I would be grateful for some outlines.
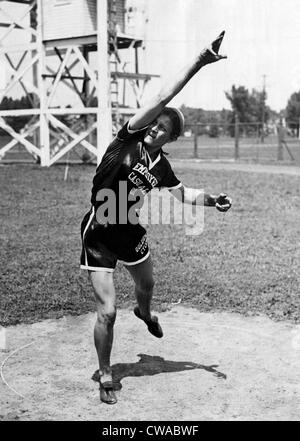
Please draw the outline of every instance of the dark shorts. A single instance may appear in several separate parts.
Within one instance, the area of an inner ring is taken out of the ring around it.
[[[114,271],[118,260],[128,266],[137,264],[147,259],[150,253],[147,241],[146,230],[140,224],[134,225],[102,225],[97,222],[94,207],[84,216],[81,226],[82,249],[81,258],[81,268],[93,271]]]

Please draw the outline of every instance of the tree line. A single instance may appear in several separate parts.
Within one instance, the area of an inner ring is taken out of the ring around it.
[[[269,121],[277,119],[283,116],[286,118],[288,126],[292,129],[299,128],[300,110],[300,91],[293,93],[288,100],[286,108],[281,112],[276,112],[269,107],[266,103],[267,99],[267,95],[265,91],[259,91],[255,89],[249,90],[244,86],[237,86],[233,85],[230,91],[225,92],[226,97],[230,103],[231,109],[224,109],[216,111],[210,111],[199,108],[194,108],[182,105],[181,109],[186,119],[187,127],[191,125],[191,130],[197,124],[202,124],[198,129],[198,133],[204,132],[213,137],[219,135],[221,131],[226,131],[233,136],[234,132],[234,126],[236,118],[242,124],[243,130],[250,134],[253,130],[258,131],[266,130]],[[39,97],[34,94],[29,94],[20,98],[14,99],[10,97],[4,97],[0,104],[0,110],[27,109],[39,106]],[[20,132],[25,125],[30,121],[30,116],[5,117],[6,122],[17,132]],[[95,99],[92,105],[97,105]],[[0,134],[4,133],[2,129]]]
[[[255,134],[261,135],[262,130],[268,134],[268,123],[277,121],[284,117],[288,127],[293,130],[299,130],[300,110],[300,91],[292,94],[287,103],[286,108],[279,112],[274,111],[267,104],[267,93],[264,91],[259,91],[255,89],[249,90],[244,86],[237,86],[233,85],[230,91],[224,92],[230,104],[231,110],[224,109],[220,111],[209,111],[199,108],[193,108],[182,105],[181,109],[185,116],[187,123],[193,132],[195,124],[201,124],[197,129],[199,135],[205,133],[212,137],[218,136],[222,131],[234,137],[234,126],[237,119],[241,126],[241,131],[248,135]]]

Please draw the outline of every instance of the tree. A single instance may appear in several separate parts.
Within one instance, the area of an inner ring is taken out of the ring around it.
[[[260,130],[262,129],[262,121],[267,122],[270,116],[271,111],[269,107],[265,105],[267,97],[265,90],[261,92],[254,89],[250,92],[243,86],[235,87],[237,86],[233,85],[230,92],[225,92],[226,98],[230,101],[232,108],[233,112],[233,116],[232,123],[234,123],[234,115],[238,115],[239,122],[244,123],[249,123],[250,126],[245,125],[244,128],[247,133],[253,130],[254,126],[253,123],[257,123]],[[252,127],[250,124],[252,122]]]
[[[227,109],[217,110],[210,111],[199,108],[194,108],[183,105],[180,108],[184,115],[186,123],[186,127],[190,126],[192,131],[197,123],[199,125],[197,131],[199,135],[205,134],[209,134],[209,136],[216,137],[222,132],[223,134],[226,129],[227,124],[229,124],[232,118],[232,111]]]
[[[219,135],[219,126],[216,124],[212,124],[209,126],[208,135],[211,138],[217,138]]]
[[[10,97],[5,96],[2,100],[0,104],[0,110],[29,109],[33,107],[34,102],[39,103],[39,98],[35,94],[31,93],[25,96],[24,96],[19,99],[14,99]],[[22,115],[24,116],[13,116],[15,117],[10,116],[4,118],[8,125],[10,125],[16,132],[20,132],[21,130],[27,123],[31,118],[31,116]],[[6,134],[6,132],[1,129],[1,134]]]
[[[296,123],[299,121],[300,117],[300,91],[292,94],[289,99],[287,104],[286,111],[286,117],[288,121],[292,123]]]
[[[230,92],[225,92],[226,97],[230,102],[233,112],[237,114],[240,122],[249,122],[252,120],[251,109],[251,103],[249,91],[243,86],[235,87],[237,86],[233,85]]]
[[[180,108],[185,118],[186,122],[188,125],[192,125],[203,122],[205,112],[200,108],[196,108],[188,107],[183,104]]]

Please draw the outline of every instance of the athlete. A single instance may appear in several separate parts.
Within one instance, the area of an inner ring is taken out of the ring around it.
[[[163,145],[174,141],[183,133],[184,119],[181,111],[166,106],[174,96],[178,94],[191,78],[204,66],[227,57],[218,53],[224,35],[223,31],[212,44],[201,52],[176,78],[161,89],[160,93],[134,115],[122,128],[107,149],[93,179],[91,208],[82,221],[81,229],[82,241],[81,268],[88,270],[95,295],[97,311],[97,318],[94,331],[94,339],[99,361],[100,400],[108,404],[115,404],[117,400],[114,389],[110,359],[113,340],[113,329],[116,316],[116,296],[113,280],[113,272],[118,260],[124,264],[134,280],[137,305],[134,309],[134,314],[146,324],[150,333],[159,339],[164,335],[156,316],[152,315],[150,307],[154,284],[151,259],[145,230],[138,221],[138,211],[134,206],[136,193],[144,195],[154,188],[166,188],[178,199],[184,203],[212,206],[225,213],[231,206],[231,199],[224,194],[217,196],[205,194],[200,190],[186,187],[175,175],[162,149]],[[110,216],[106,216],[109,210],[108,199],[115,201],[115,210],[110,210]]]

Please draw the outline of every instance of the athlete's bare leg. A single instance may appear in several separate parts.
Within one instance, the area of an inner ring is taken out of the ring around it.
[[[138,264],[130,266],[125,266],[131,275],[135,283],[135,294],[140,312],[142,317],[147,320],[151,320],[151,301],[153,293],[154,282],[153,277],[153,267],[150,255],[145,261]]]
[[[97,313],[97,318],[94,330],[94,340],[99,362],[99,371],[101,383],[112,382],[112,373],[110,363],[110,358],[113,341],[113,329],[116,316],[116,296],[113,281],[113,273],[106,271],[89,271],[90,276],[94,291],[96,301]]]
[[[143,320],[146,324],[150,333],[156,337],[159,338],[163,337],[163,332],[158,322],[158,318],[151,315],[151,301],[153,293],[154,282],[153,277],[153,269],[152,262],[150,256],[145,261],[138,264],[130,266],[125,266],[130,273],[135,283],[135,293],[138,305],[138,307],[134,308],[134,312],[137,317]]]

